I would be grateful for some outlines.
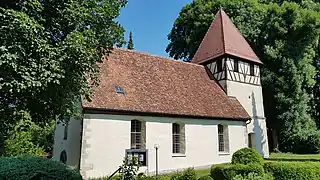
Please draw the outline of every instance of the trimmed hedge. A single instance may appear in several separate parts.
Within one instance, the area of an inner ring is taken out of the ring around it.
[[[211,176],[214,180],[230,180],[237,175],[247,176],[250,173],[255,173],[258,175],[262,175],[264,174],[264,170],[262,165],[256,164],[250,164],[246,165],[240,164],[220,164],[218,165],[213,165],[210,172]]]
[[[271,173],[276,180],[291,180],[295,179],[300,180],[304,179],[309,180],[319,180],[320,178],[320,163],[312,162],[267,162],[264,164],[264,168],[266,172]]]
[[[24,180],[34,179],[57,180],[83,180],[78,170],[70,168],[66,165],[56,161],[41,157],[27,156],[20,156],[16,157],[0,157],[0,179],[11,180],[15,180],[19,179]]]
[[[255,163],[260,164],[262,165],[264,160],[263,159],[259,153],[253,149],[251,148],[247,148],[247,147],[236,151],[232,156],[232,164],[242,164],[247,165],[245,164]]]
[[[274,180],[273,176],[269,174],[258,175],[254,173],[250,173],[246,176],[238,175],[233,178],[232,180]]]

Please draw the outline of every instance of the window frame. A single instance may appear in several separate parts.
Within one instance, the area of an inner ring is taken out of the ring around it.
[[[249,66],[251,66],[249,68],[250,72],[250,76],[255,76],[255,65],[252,63],[251,62]]]
[[[221,58],[217,60],[216,63],[217,68],[217,72],[222,72],[223,70],[223,59]]]
[[[239,72],[239,60],[238,59],[234,59],[234,72]]]
[[[131,149],[141,149],[142,147],[143,142],[142,141],[142,125],[141,121],[137,120],[131,120],[131,128],[130,133],[131,137],[130,139],[131,145]]]
[[[218,152],[221,153],[229,153],[230,149],[229,148],[229,141],[228,126],[223,124],[218,124]]]
[[[67,154],[67,153],[64,149],[62,152],[61,150],[60,157],[59,161],[63,163],[63,164],[67,164],[67,159],[68,161]]]
[[[63,125],[64,127],[64,131],[63,140],[67,140],[68,138],[68,133],[69,127],[70,117],[65,117],[65,120],[63,121],[65,121]]]
[[[218,125],[218,148],[219,152],[225,152],[225,148],[224,135],[224,129],[223,125],[219,124]],[[221,133],[221,129],[222,127],[222,131]]]
[[[172,153],[175,154],[181,154],[181,125],[177,123],[173,123],[172,126]],[[175,141],[178,140],[178,142]]]

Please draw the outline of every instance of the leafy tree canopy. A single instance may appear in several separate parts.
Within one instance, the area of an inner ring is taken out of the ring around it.
[[[90,86],[97,84],[97,72],[99,71],[97,63],[101,61],[102,56],[110,51],[114,45],[121,46],[123,43],[123,38],[124,28],[114,20],[118,17],[121,6],[125,6],[127,0],[13,0],[13,1],[0,1],[0,93],[0,118],[7,122],[13,113],[22,110],[29,111],[33,121],[41,122],[45,120],[52,119],[59,115],[74,115],[78,113],[80,105],[79,102],[81,96],[88,99],[90,95]]]
[[[54,139],[53,140],[54,133],[54,129],[55,121],[50,121],[47,123],[45,123],[43,127],[41,127],[35,123],[31,121],[31,118],[27,112],[22,111],[14,114],[20,119],[13,127],[10,131],[8,137],[5,139],[4,144],[5,148],[3,154],[6,156],[15,156],[24,154],[25,155],[41,155],[45,152],[50,152],[52,151]]]

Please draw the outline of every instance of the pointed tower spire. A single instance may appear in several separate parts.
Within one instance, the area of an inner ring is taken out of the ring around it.
[[[225,12],[221,9],[217,13],[214,20],[210,26],[200,45],[191,62],[193,63],[202,64],[206,62],[217,58],[223,55],[229,55],[233,56],[238,57],[245,60],[250,61],[261,64],[261,62],[248,43],[235,26]]]

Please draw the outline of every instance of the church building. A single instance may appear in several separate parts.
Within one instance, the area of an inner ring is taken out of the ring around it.
[[[184,62],[140,52],[115,47],[112,52],[100,66],[100,84],[93,89],[92,101],[82,101],[83,116],[69,118],[67,125],[56,124],[53,158],[80,169],[83,175],[88,178],[106,176],[111,174],[118,169],[126,155],[136,155],[141,165],[140,171],[146,173],[154,173],[158,167],[160,174],[190,167],[199,168],[205,168],[215,164],[230,162],[233,153],[244,147],[251,147],[255,149],[264,157],[269,157],[266,123],[264,113],[262,90],[260,79],[260,70],[261,62],[248,43],[222,9],[216,15],[191,62]]]

